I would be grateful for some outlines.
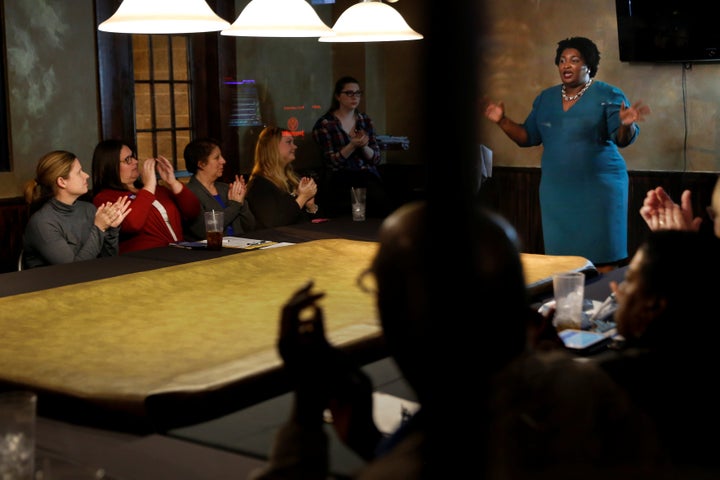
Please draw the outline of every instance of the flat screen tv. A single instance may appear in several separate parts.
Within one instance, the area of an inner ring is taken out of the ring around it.
[[[674,62],[683,63],[706,62],[720,62],[720,30],[718,18],[709,10],[711,2],[707,0],[616,0],[616,9],[620,60],[626,62]]]

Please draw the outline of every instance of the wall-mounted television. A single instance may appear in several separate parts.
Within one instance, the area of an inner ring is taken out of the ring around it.
[[[708,0],[616,0],[616,8],[620,61],[629,62],[673,62],[684,63],[707,62],[720,62],[720,30],[716,16],[711,13]]]

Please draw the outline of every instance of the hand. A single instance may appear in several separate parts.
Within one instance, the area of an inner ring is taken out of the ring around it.
[[[159,156],[156,160],[156,169],[162,179],[175,194],[179,193],[182,189],[182,183],[177,180],[174,168],[171,162],[165,156]]]
[[[324,293],[311,293],[314,282],[310,281],[292,295],[281,311],[280,334],[277,346],[284,363],[284,368],[295,391],[295,420],[303,425],[318,426],[323,423],[323,411],[328,405],[333,362],[336,350],[329,344],[325,336],[323,312],[316,302],[324,296]]]
[[[368,145],[369,141],[369,136],[362,130],[354,129],[350,136],[351,142],[355,148],[362,148]]]
[[[103,231],[104,231],[109,227],[119,227],[123,221],[132,209],[130,207],[131,204],[128,196],[120,196],[115,203],[107,202],[99,206],[96,212],[95,219],[95,225]]]
[[[228,199],[241,203],[243,203],[247,191],[245,182],[244,177],[236,175],[234,182],[230,183],[229,188],[228,195]]]
[[[505,116],[504,102],[499,102],[495,103],[485,98],[482,103],[483,108],[482,109],[485,116],[487,118],[495,123],[499,123]]]
[[[153,194],[155,194],[156,189],[157,185],[157,178],[155,169],[156,167],[156,159],[152,158],[149,158],[143,161],[141,175],[143,186],[143,188]]]
[[[650,229],[654,231],[663,229],[672,230],[683,230],[698,231],[702,222],[702,218],[693,216],[691,200],[691,191],[685,190],[681,197],[681,205],[676,204],[661,186],[647,192],[643,205],[640,210],[640,214]]]
[[[620,116],[621,124],[625,126],[630,125],[635,122],[643,121],[645,116],[651,113],[650,107],[642,103],[642,101],[637,101],[629,107],[625,107],[625,102],[622,102],[619,115]]]
[[[302,177],[299,182],[297,196],[301,207],[305,206],[308,200],[314,198],[317,193],[317,185],[312,177]]]

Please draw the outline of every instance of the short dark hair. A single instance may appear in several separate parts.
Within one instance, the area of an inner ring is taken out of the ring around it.
[[[190,141],[185,147],[183,155],[184,157],[186,169],[193,174],[197,173],[198,167],[198,163],[202,161],[206,161],[214,148],[219,147],[219,143],[215,140],[211,138],[201,138]]]
[[[592,79],[597,74],[600,58],[600,53],[595,43],[589,39],[584,37],[570,37],[558,42],[554,64],[558,65],[563,51],[569,48],[572,48],[578,50],[583,58],[589,70],[589,75]]]

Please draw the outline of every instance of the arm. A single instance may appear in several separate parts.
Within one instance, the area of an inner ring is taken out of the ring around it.
[[[645,105],[640,100],[629,107],[625,107],[626,103],[622,101],[619,114],[620,120],[620,126],[616,133],[616,142],[619,147],[623,147],[629,145],[637,135],[639,129],[635,122],[643,121],[645,116],[651,114],[649,106]]]
[[[251,478],[293,478],[326,479],[328,464],[327,439],[323,431],[323,412],[328,406],[332,409],[335,429],[343,440],[350,440],[350,448],[359,447],[361,456],[370,459],[380,437],[372,419],[372,387],[369,379],[338,350],[329,344],[325,335],[323,309],[317,304],[325,293],[312,293],[313,284],[311,280],[296,292],[284,306],[281,315],[278,349],[283,361],[285,371],[295,392],[293,410],[289,422],[279,431],[270,458],[269,466],[260,474]],[[353,416],[357,412],[351,407],[359,407],[361,415]]]
[[[505,116],[504,102],[491,102],[486,100],[486,103],[484,109],[484,115],[499,126],[505,134],[519,146],[526,146],[528,143],[528,132],[524,127]]]

